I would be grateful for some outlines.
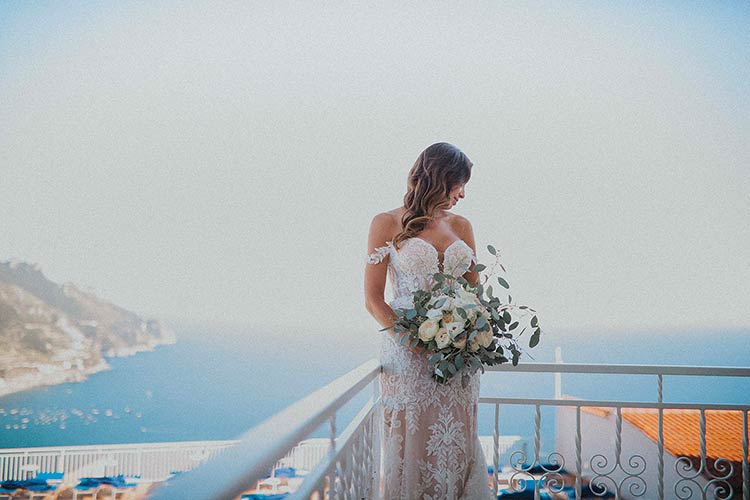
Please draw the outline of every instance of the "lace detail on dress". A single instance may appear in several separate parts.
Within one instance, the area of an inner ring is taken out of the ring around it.
[[[383,368],[380,377],[381,397],[380,414],[382,451],[380,497],[386,499],[473,500],[494,499],[488,484],[487,467],[478,437],[476,421],[479,392],[480,372],[455,376],[445,386],[434,382],[426,357],[415,353],[398,343],[390,332],[382,332],[380,358]],[[392,298],[388,303],[393,309],[413,306],[412,293],[418,289],[430,290],[434,283],[433,274],[441,270],[454,276],[462,275],[477,258],[464,240],[457,240],[446,248],[441,266],[437,249],[425,240],[415,237],[404,241],[399,251],[389,242],[368,256],[368,262],[381,261],[389,254],[388,276]]]
[[[387,241],[388,245],[375,248],[373,253],[367,255],[366,260],[365,258],[367,264],[378,264],[388,255],[389,251],[389,245],[392,243]]]

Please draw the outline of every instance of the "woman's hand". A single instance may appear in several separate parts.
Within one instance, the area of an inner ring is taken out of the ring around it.
[[[410,348],[411,351],[418,355],[423,356],[428,352],[428,348],[423,345],[424,344],[420,344],[413,348]]]
[[[428,351],[427,347],[420,343],[416,347],[412,347],[404,346],[409,350],[418,355],[424,355]],[[392,327],[387,330],[392,336],[393,334],[394,340],[398,343],[400,343],[400,340],[403,333],[396,333],[393,327]]]

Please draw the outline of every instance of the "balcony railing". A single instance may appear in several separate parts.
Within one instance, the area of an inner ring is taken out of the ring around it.
[[[496,494],[501,488],[517,490],[533,486],[534,498],[583,498],[584,489],[590,489],[593,499],[609,494],[613,498],[674,499],[709,498],[750,500],[747,416],[750,404],[690,403],[665,403],[663,396],[663,379],[668,376],[741,377],[750,380],[750,368],[731,367],[536,363],[501,365],[489,368],[493,372],[555,373],[558,381],[557,398],[481,397],[479,403],[494,406],[494,450],[490,483]],[[289,499],[372,498],[379,479],[379,453],[377,411],[380,403],[377,377],[381,369],[377,360],[371,360],[248,431],[232,446],[195,469],[163,483],[150,494],[149,499],[233,500],[254,487],[277,461],[318,428],[328,422],[329,450]],[[607,374],[618,376],[651,375],[656,377],[657,402],[578,399],[561,399],[559,381],[562,373]],[[527,456],[527,450],[512,452],[501,468],[500,408],[520,405],[532,406],[535,410],[533,456]],[[728,410],[741,415],[741,439],[738,431],[733,437],[742,447],[741,458],[710,457],[707,450],[706,412]],[[679,410],[699,412],[701,429],[694,436],[701,446],[697,456],[673,456],[666,449],[665,443],[674,444],[674,436],[664,436],[664,412]],[[623,410],[656,411],[658,435],[651,441],[632,426],[623,427]],[[557,450],[541,457],[541,407],[557,408]],[[369,388],[373,394],[340,435],[336,428],[336,417],[342,406]],[[592,415],[590,410],[603,408],[615,410]],[[568,462],[575,463],[570,471],[564,470]],[[613,466],[608,465],[608,454],[613,455]]]

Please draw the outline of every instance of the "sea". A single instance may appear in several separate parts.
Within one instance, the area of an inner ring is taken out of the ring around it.
[[[234,439],[296,401],[378,355],[380,333],[361,331],[338,339],[287,329],[279,333],[270,328],[185,323],[175,326],[177,343],[123,358],[108,358],[112,369],[94,374],[84,381],[32,389],[0,398],[0,448]],[[554,362],[556,348],[560,349],[563,362],[588,363],[750,367],[750,328],[681,331],[647,330],[613,332],[581,331],[544,332],[540,344],[521,358],[521,362]],[[636,401],[657,401],[657,376],[562,374],[562,393],[582,398]],[[731,377],[688,377],[664,376],[664,400],[668,402],[705,402],[750,404],[750,379]],[[554,398],[554,375],[487,371],[481,378],[481,396]],[[521,436],[533,453],[535,407],[531,405],[501,405],[499,415],[499,434]],[[555,409],[541,406],[540,452],[554,451]],[[365,390],[337,414],[337,429],[343,429],[372,392]],[[494,405],[482,404],[478,416],[479,435],[492,435],[494,427]],[[316,430],[310,437],[327,436],[327,424]]]

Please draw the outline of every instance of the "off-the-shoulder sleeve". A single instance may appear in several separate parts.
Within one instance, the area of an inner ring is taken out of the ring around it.
[[[387,246],[376,247],[374,252],[367,255],[365,260],[367,264],[378,264],[388,255],[389,251],[389,245],[385,245]]]

